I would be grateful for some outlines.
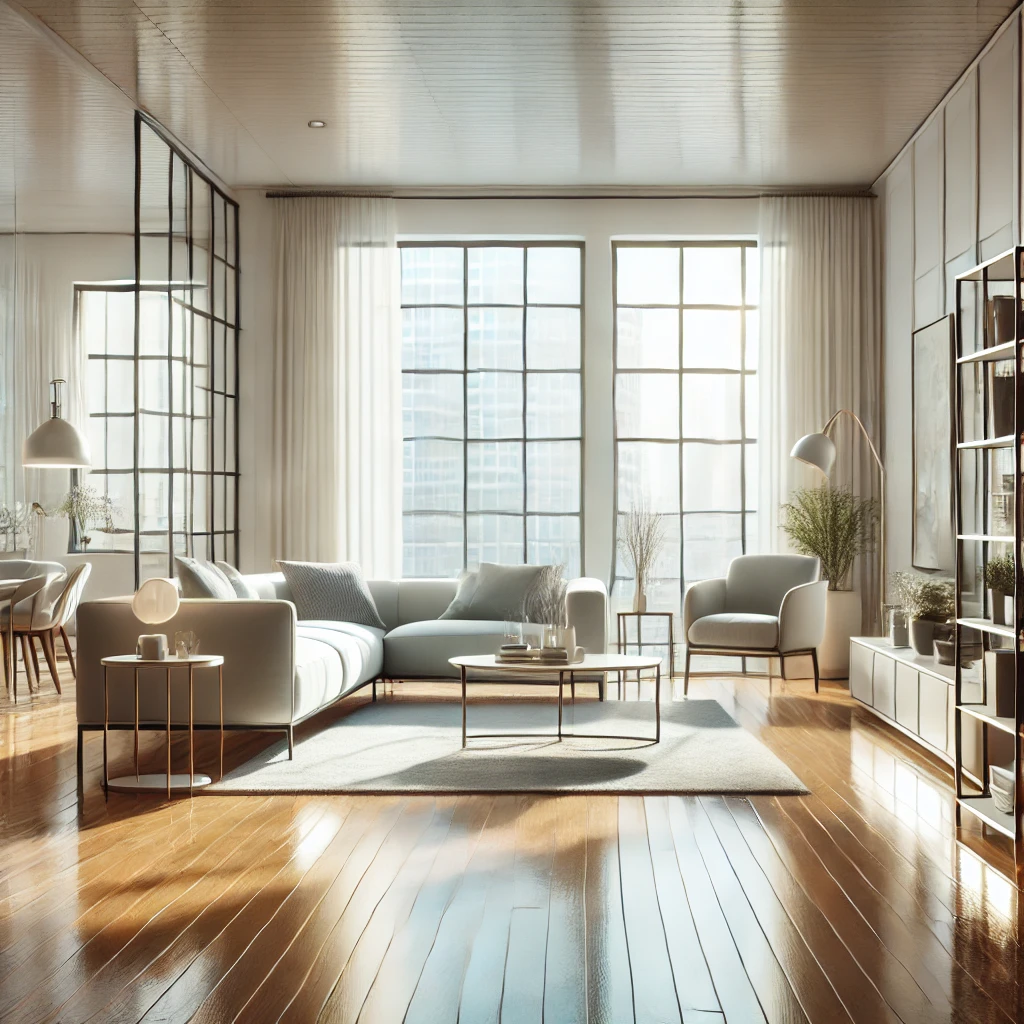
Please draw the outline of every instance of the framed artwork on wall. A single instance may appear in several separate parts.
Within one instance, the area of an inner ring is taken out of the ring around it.
[[[953,571],[955,555],[953,518],[951,417],[952,413],[951,368],[954,322],[952,314],[912,333],[912,416],[913,504],[912,563],[916,569]]]

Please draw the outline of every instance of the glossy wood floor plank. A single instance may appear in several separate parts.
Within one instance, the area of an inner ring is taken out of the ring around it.
[[[950,774],[945,768],[856,706],[839,686],[826,684],[816,697],[808,682],[712,677],[693,681],[693,696],[714,698],[792,768],[812,791],[803,797],[475,796],[199,796],[190,801],[100,793],[101,742],[94,734],[85,743],[86,799],[77,803],[73,680],[65,673],[65,694],[34,692],[14,707],[0,694],[0,1017],[6,1022],[268,1021],[389,1023],[678,1021],[682,1024],[835,1024],[920,1024],[1024,1020],[1020,901],[1005,876],[1007,844],[972,827],[954,836]],[[243,763],[276,737],[233,733],[227,743],[227,766]],[[453,699],[450,686],[397,686],[388,701]],[[370,698],[362,693],[301,728],[298,739],[349,714]],[[141,747],[143,771],[164,761],[163,735],[145,735]],[[111,771],[132,771],[130,735],[112,740]],[[200,766],[216,761],[216,736],[201,735],[196,750]],[[186,739],[175,735],[171,755],[183,764]]]

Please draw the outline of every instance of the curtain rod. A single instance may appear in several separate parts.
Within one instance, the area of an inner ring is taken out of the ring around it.
[[[385,198],[415,200],[471,201],[504,200],[637,200],[696,199],[705,200],[779,198],[852,198],[877,199],[877,195],[867,189],[845,190],[758,191],[721,193],[709,192],[624,193],[616,192],[586,194],[546,193],[506,193],[500,192],[473,194],[441,191],[437,192],[421,192],[417,190],[396,190],[392,192],[319,189],[302,190],[266,190],[265,197],[270,199],[335,198]]]

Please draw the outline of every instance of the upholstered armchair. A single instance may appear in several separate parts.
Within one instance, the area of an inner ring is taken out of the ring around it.
[[[781,673],[785,679],[785,657],[806,654],[812,658],[815,692],[819,686],[817,647],[824,637],[827,581],[819,579],[820,567],[818,559],[799,555],[746,555],[733,559],[725,578],[705,580],[692,585],[686,592],[683,611],[684,633],[687,644],[684,675],[684,695],[688,690],[691,654],[736,656],[775,657],[780,659]]]

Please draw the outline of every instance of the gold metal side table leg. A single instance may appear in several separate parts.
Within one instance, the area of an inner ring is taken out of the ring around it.
[[[108,735],[109,713],[108,686],[108,669],[105,664],[103,667],[104,693],[104,718],[103,741],[103,785],[106,800],[109,792],[108,787]]]
[[[194,722],[193,699],[194,667],[190,662],[189,667],[189,711],[189,796],[192,797],[193,793],[194,763]]]
[[[134,759],[136,780],[139,780],[139,749],[140,741],[139,718],[139,670],[137,666],[134,671]]]
[[[464,750],[467,743],[467,671],[465,666],[460,666],[461,672],[462,721],[462,746]]]
[[[220,741],[220,749],[219,778],[223,780],[224,734],[223,688],[223,663],[219,668],[219,711]]]
[[[166,726],[166,791],[167,799],[170,800],[171,796],[171,675],[170,666],[166,670],[166,711],[167,715]]]

